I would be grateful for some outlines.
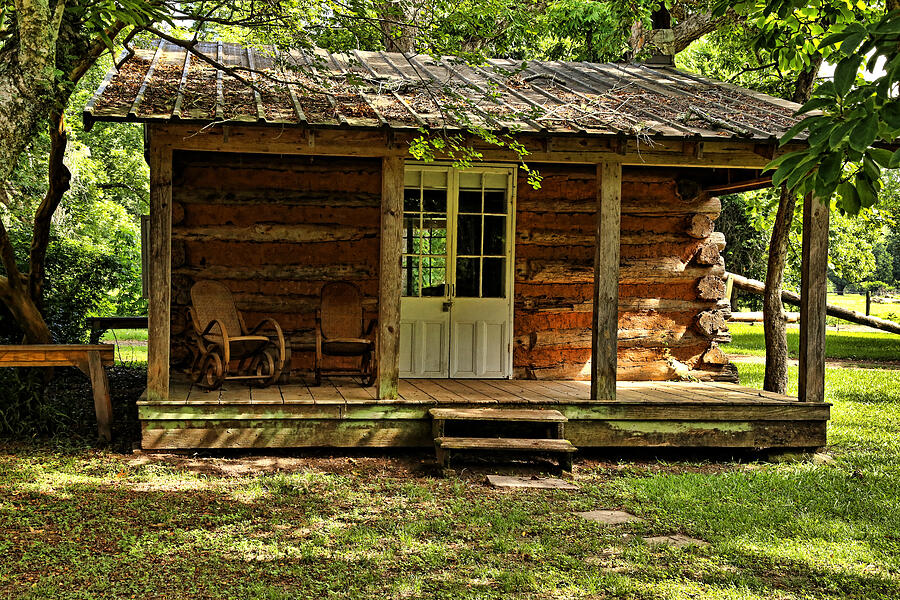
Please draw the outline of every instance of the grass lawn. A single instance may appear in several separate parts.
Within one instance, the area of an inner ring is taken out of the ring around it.
[[[826,390],[834,406],[829,438],[833,464],[708,462],[662,450],[658,460],[588,457],[575,464],[579,491],[493,491],[468,472],[446,480],[417,467],[429,454],[258,459],[256,465],[277,460],[286,461],[279,472],[247,473],[245,459],[151,458],[77,447],[10,444],[0,448],[0,598],[282,599],[307,598],[507,598],[802,599],[821,598],[898,599],[900,587],[900,370],[828,369]],[[575,510],[625,509],[647,519],[642,523],[609,527],[581,520]],[[710,546],[680,548],[649,546],[641,537],[677,532],[704,539]],[[741,364],[742,381],[760,385],[762,365]]]
[[[145,329],[127,329],[123,330],[108,330],[101,337],[101,343],[112,343],[116,345],[115,358],[117,364],[131,365],[146,364],[147,360],[147,347],[148,331]]]
[[[862,332],[829,330],[826,334],[826,354],[828,358],[879,361],[900,361],[900,336],[885,332]],[[759,323],[755,324],[743,323],[729,323],[729,329],[732,334],[732,342],[722,347],[729,354],[765,356],[763,324]],[[799,329],[795,327],[787,330],[789,352],[792,358],[797,358],[799,346]]]
[[[854,310],[865,315],[865,294],[847,294],[841,295],[834,293],[829,293],[827,296],[827,302],[840,307]],[[873,302],[871,305],[871,316],[892,320],[900,320],[900,304],[886,303],[888,304],[877,304]],[[788,310],[799,310],[795,307]]]

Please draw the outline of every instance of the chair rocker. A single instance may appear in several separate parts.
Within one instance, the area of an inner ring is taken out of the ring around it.
[[[210,389],[218,389],[225,380],[244,380],[266,386],[273,384],[281,374],[286,358],[285,339],[280,325],[272,318],[264,319],[250,330],[246,327],[243,317],[236,307],[231,291],[221,283],[207,280],[194,283],[190,292],[192,304],[189,313],[193,328],[192,335],[194,357],[191,370],[195,383]],[[237,368],[232,371],[231,367],[232,361],[237,361]]]
[[[315,385],[321,385],[322,373],[342,374],[353,373],[360,375],[364,386],[370,386],[375,382],[376,369],[375,350],[377,346],[376,339],[376,328],[377,320],[371,320],[365,328],[361,291],[357,286],[348,282],[334,282],[323,286],[320,293],[320,306],[316,314]],[[359,367],[341,367],[327,368],[323,365],[325,357],[360,357]]]

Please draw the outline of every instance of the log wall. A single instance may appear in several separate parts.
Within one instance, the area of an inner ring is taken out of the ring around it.
[[[175,152],[173,170],[172,283],[172,362],[186,367],[189,291],[195,280],[212,279],[224,282],[233,292],[249,326],[268,315],[279,320],[293,349],[291,368],[295,373],[312,368],[315,311],[321,286],[328,281],[351,280],[361,287],[368,319],[377,317],[381,167],[379,159],[247,155],[223,153]],[[721,235],[714,232],[714,221],[720,211],[720,201],[700,193],[685,171],[633,167],[623,171],[619,305],[618,380],[661,380],[674,378],[678,362],[688,366],[697,378],[734,380],[735,372],[716,343],[727,339]],[[518,185],[515,261],[514,365],[516,378],[589,378],[591,301],[596,191],[594,165],[537,165],[544,181],[536,191],[523,180]]]
[[[627,168],[623,171],[619,300],[618,380],[663,380],[677,377],[676,370],[691,369],[690,375],[702,379],[735,380],[736,373],[716,343],[727,339],[727,304],[724,300],[724,263],[719,253],[724,246],[724,237],[714,232],[714,222],[720,211],[719,199],[702,194],[686,172],[656,168]],[[533,190],[523,178],[518,185],[515,261],[514,364],[516,378],[556,379],[561,378],[589,379],[591,306],[596,200],[595,166],[591,165],[542,165],[536,165],[543,178],[541,190]]]
[[[189,355],[186,334],[190,326],[187,316],[190,286],[199,279],[220,280],[231,289],[249,327],[265,316],[272,316],[281,324],[292,347],[292,370],[312,369],[315,315],[320,287],[328,281],[349,280],[359,285],[365,296],[366,318],[377,317],[381,167],[380,159],[247,155],[223,153],[175,153],[173,171],[172,284],[172,363],[184,367]]]

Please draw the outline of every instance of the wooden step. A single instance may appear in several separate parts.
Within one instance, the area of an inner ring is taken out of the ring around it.
[[[439,437],[435,439],[435,446],[442,450],[476,450],[558,452],[572,453],[576,451],[576,447],[567,440],[563,439],[502,438]]]
[[[434,420],[439,420],[496,421],[537,422],[535,423],[550,422],[564,423],[568,420],[560,411],[554,410],[508,409],[485,408],[473,409],[432,408],[429,412]]]

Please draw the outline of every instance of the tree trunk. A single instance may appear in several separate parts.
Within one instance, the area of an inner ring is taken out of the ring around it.
[[[793,191],[782,188],[769,249],[765,289],[763,299],[764,328],[766,352],[766,365],[764,379],[764,390],[784,394],[787,385],[788,355],[786,333],[786,317],[781,298],[783,278],[789,240],[790,229],[797,200]],[[821,53],[812,57],[810,66],[798,75],[792,100],[801,104],[808,101],[822,61]]]
[[[766,363],[764,381],[764,390],[782,394],[786,394],[787,382],[788,350],[786,335],[787,318],[781,301],[783,278],[789,243],[789,234],[796,203],[795,193],[782,186],[780,194],[779,204],[770,242],[763,307],[764,330],[766,343]]]

